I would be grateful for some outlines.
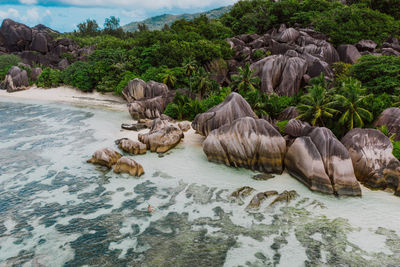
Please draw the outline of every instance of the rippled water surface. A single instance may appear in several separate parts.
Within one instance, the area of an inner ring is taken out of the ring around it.
[[[245,170],[237,170],[208,162],[199,145],[182,144],[163,157],[149,153],[133,158],[143,165],[146,173],[140,178],[118,175],[106,169],[85,163],[95,150],[107,146],[115,148],[114,140],[120,131],[119,124],[129,119],[127,113],[82,109],[55,104],[0,100],[0,266],[364,266],[400,266],[400,199],[388,193],[363,189],[363,198],[336,198],[313,193],[285,173],[267,181],[257,181],[250,178],[256,173]],[[246,207],[254,194],[268,190],[296,190],[299,196],[288,204],[281,203],[270,205],[273,198],[264,201],[259,210],[247,210]],[[246,185],[257,190],[241,202],[231,200],[229,196],[234,190]],[[146,210],[149,204],[157,209],[152,214]]]

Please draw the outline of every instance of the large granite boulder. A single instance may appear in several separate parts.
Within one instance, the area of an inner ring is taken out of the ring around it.
[[[0,37],[3,41],[3,45],[9,52],[13,52],[22,51],[29,48],[29,46],[32,40],[32,30],[27,26],[23,24],[14,21],[10,19],[5,19],[2,24],[0,28]]]
[[[395,190],[396,195],[400,196],[400,162],[393,155],[393,145],[389,138],[379,131],[374,129],[361,129],[357,128],[350,131],[341,140],[343,144],[349,151],[353,164],[356,176],[359,181],[368,187],[376,189],[380,189],[391,188]]]
[[[299,110],[294,106],[291,106],[287,108],[280,113],[277,119],[279,121],[284,121],[293,119],[297,118],[300,114]]]
[[[214,130],[209,134],[203,143],[203,149],[209,161],[225,164],[229,166],[249,168],[253,170],[270,173],[282,173],[284,156],[286,151],[286,142],[279,132],[269,123],[262,119],[256,119],[252,117],[244,117],[236,120],[231,123]]]
[[[307,71],[307,63],[305,59],[301,58],[297,52],[289,49],[284,55],[273,55],[266,58],[251,65],[251,68],[255,70],[254,75],[260,76],[261,80],[261,90],[265,93],[272,94],[276,94],[280,96],[292,96],[298,93],[299,91],[302,80]]]
[[[153,121],[153,124],[149,132],[145,134],[139,134],[138,138],[140,142],[144,143],[151,152],[163,153],[175,147],[180,142],[184,135],[181,129],[177,126],[171,123],[166,120],[162,120],[158,118]]]
[[[141,164],[138,163],[132,159],[125,157],[121,157],[116,163],[116,164],[113,169],[114,172],[117,173],[127,173],[132,176],[136,176],[139,177],[144,174],[144,170]]]
[[[134,101],[128,104],[129,112],[133,119],[137,120],[142,119],[152,119],[159,118],[162,114],[167,106],[174,98],[170,96],[158,96],[153,98],[147,98]]]
[[[239,94],[235,93],[231,93],[223,102],[207,111],[205,113],[199,114],[196,116],[192,123],[192,128],[202,135],[207,136],[212,130],[217,129],[226,124],[229,124],[235,120],[239,118],[246,117],[258,118],[249,105],[245,99]]]
[[[152,81],[151,81],[147,83],[140,79],[135,79],[130,81],[127,86],[123,89],[122,93],[125,98],[128,102],[134,102],[135,100],[139,100],[145,98],[153,98],[159,96],[166,95],[169,91],[167,86],[164,84]]]
[[[393,107],[387,109],[382,112],[375,124],[376,127],[380,127],[384,125],[387,127],[389,137],[390,136],[395,135],[394,138],[395,141],[400,141],[400,109],[398,108]]]
[[[119,148],[128,153],[136,155],[139,154],[146,154],[147,150],[147,149],[146,145],[140,142],[131,140],[132,139],[126,138],[122,138],[124,139],[117,140],[116,143],[118,144]]]
[[[357,49],[354,45],[340,45],[337,49],[338,52],[340,57],[340,60],[345,63],[352,64],[356,63],[357,61],[361,56],[360,52]]]
[[[286,125],[284,131],[285,134],[291,137],[295,137],[294,138],[303,136],[307,135],[310,131],[314,129],[309,123],[301,121],[297,119],[291,119]]]
[[[117,152],[110,148],[104,148],[102,149],[97,151],[93,154],[92,158],[87,161],[89,163],[101,165],[110,168],[115,164],[117,163],[117,162],[122,156],[121,154]]]
[[[30,78],[33,81],[37,81],[37,80],[40,76],[42,72],[43,72],[41,68],[37,67],[38,68],[33,68],[31,69]]]
[[[322,127],[311,127],[302,123],[297,123],[300,127],[294,132],[292,136],[297,135],[298,137],[289,147],[285,159],[285,165],[289,173],[309,187],[310,189],[324,193],[334,193],[335,195],[352,196],[361,196],[361,188],[355,176],[351,159],[348,151],[329,129]],[[294,125],[295,119],[289,125]]]
[[[5,89],[9,92],[14,92],[22,90],[26,90],[29,86],[29,82],[28,75],[26,71],[27,70],[22,70],[18,67],[16,66],[12,66],[14,67],[11,67],[7,74],[5,78]]]
[[[364,40],[366,39],[362,40],[361,40],[355,45],[358,50],[358,51],[362,52],[366,51],[370,52],[374,52],[375,48],[376,50],[377,45],[374,41],[370,40]]]
[[[48,52],[48,39],[45,33],[39,32],[38,32],[34,34],[33,37],[31,45],[31,49],[33,50],[44,54]]]

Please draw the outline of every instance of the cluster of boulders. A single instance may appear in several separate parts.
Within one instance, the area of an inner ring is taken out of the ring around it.
[[[392,154],[393,147],[389,138],[377,130],[367,129],[353,129],[340,142],[330,130],[324,127],[312,127],[307,123],[292,118],[285,127],[285,139],[274,126],[267,121],[256,117],[246,101],[239,94],[233,93],[220,104],[202,114],[197,115],[191,126],[200,134],[206,137],[203,143],[203,150],[210,161],[225,164],[229,166],[242,167],[266,173],[281,173],[286,168],[287,172],[314,191],[342,196],[361,196],[361,188],[359,182],[371,188],[382,189],[393,189],[396,195],[400,195],[400,163]],[[390,126],[390,122],[398,119],[394,114],[400,114],[400,109],[389,109],[383,113],[380,120]],[[288,117],[293,116],[296,112],[290,107],[284,115]]]
[[[16,66],[11,67],[6,75],[5,80],[0,84],[0,88],[8,91],[9,92],[14,92],[28,89],[30,84],[29,83],[30,81],[34,82],[38,79],[42,72],[42,68],[31,68],[28,64],[20,63]]]
[[[119,153],[110,148],[105,148],[95,152],[92,157],[92,158],[87,161],[89,163],[96,164],[110,168],[115,165],[113,169],[115,173],[128,173],[132,176],[140,176],[144,174],[143,167],[138,163],[132,159],[123,156]]]
[[[169,90],[165,84],[152,81],[146,82],[137,78],[130,81],[127,86],[123,89],[122,93],[124,97],[128,102],[129,112],[133,119],[137,120],[144,119],[151,119],[162,118],[164,110],[169,103],[173,101],[174,98],[177,93],[188,95],[190,98],[194,98],[196,96],[188,90],[183,89],[173,90]]]
[[[255,71],[255,75],[259,76],[261,80],[261,90],[265,93],[272,94],[276,94],[280,96],[291,96],[298,93],[303,86],[308,83],[311,78],[318,76],[323,72],[327,79],[333,78],[333,73],[331,68],[331,64],[340,61],[353,64],[357,59],[366,54],[381,55],[389,55],[400,56],[400,47],[398,39],[390,37],[378,50],[377,44],[370,40],[361,40],[356,45],[348,44],[340,45],[337,49],[329,42],[329,38],[325,35],[310,28],[303,28],[299,27],[287,28],[284,24],[279,27],[272,29],[265,34],[261,36],[257,34],[243,34],[226,40],[235,52],[234,59],[228,61],[228,70],[225,75],[229,77],[237,72],[238,67],[243,65],[248,62],[251,63],[251,68]]]
[[[58,33],[42,25],[38,25],[32,28],[28,27],[28,26],[14,21],[10,19],[5,19],[0,28],[0,54],[14,54],[20,57],[24,63],[31,65],[36,65],[50,66],[54,68],[63,69],[67,68],[70,64],[69,60],[86,60],[88,55],[92,53],[95,47],[81,48],[76,42],[69,38],[55,39],[55,38]],[[64,54],[70,54],[70,57],[66,58]]]

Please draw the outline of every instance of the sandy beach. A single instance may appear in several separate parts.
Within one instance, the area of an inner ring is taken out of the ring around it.
[[[127,110],[126,102],[122,97],[118,96],[108,93],[103,94],[95,91],[88,93],[83,92],[75,88],[64,86],[55,88],[45,89],[34,86],[27,90],[20,91],[12,93],[9,93],[5,90],[0,90],[0,97],[8,97],[16,99],[22,99],[39,100],[57,102],[67,103],[75,106],[86,107],[96,107],[108,109],[113,110],[123,111]]]

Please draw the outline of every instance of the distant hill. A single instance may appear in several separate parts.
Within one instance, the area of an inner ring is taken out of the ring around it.
[[[223,7],[205,12],[201,13],[189,14],[174,15],[168,14],[157,16],[138,22],[133,22],[126,25],[122,27],[124,31],[133,32],[137,30],[139,24],[145,24],[151,30],[161,30],[164,26],[166,24],[170,26],[172,23],[180,19],[191,20],[204,14],[209,18],[213,19],[221,17],[222,15],[226,13],[230,10],[232,6]]]

